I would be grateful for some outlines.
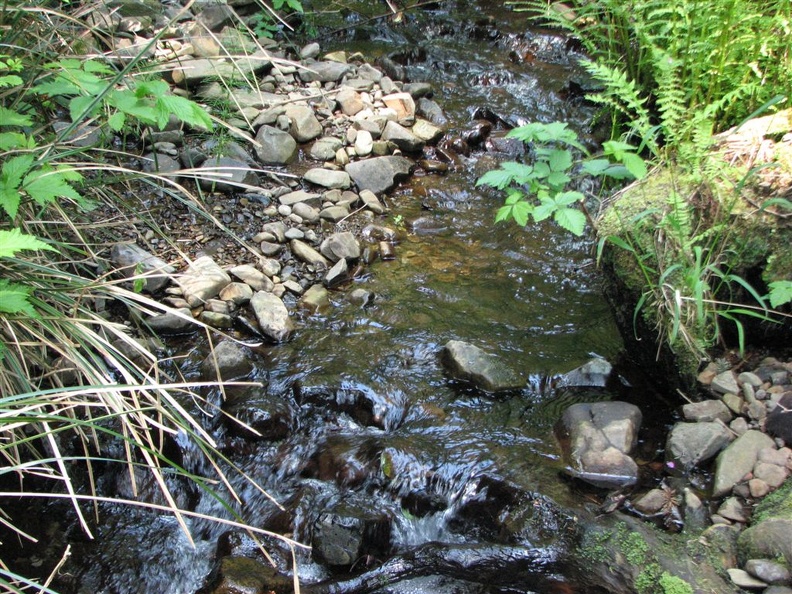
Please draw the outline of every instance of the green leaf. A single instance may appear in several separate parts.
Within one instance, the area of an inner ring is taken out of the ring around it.
[[[512,215],[516,223],[522,227],[526,226],[528,222],[528,218],[534,210],[534,207],[527,201],[523,200],[514,204],[512,208]]]
[[[28,115],[21,114],[14,110],[0,106],[0,126],[32,126],[32,119]]]
[[[34,159],[33,155],[19,155],[4,162],[0,171],[0,206],[4,209],[11,219],[15,218],[21,198],[19,191],[19,187],[22,181],[24,175],[28,173],[33,163]]]
[[[26,176],[22,187],[30,196],[34,200],[41,205],[48,204],[58,197],[71,198],[79,203],[83,203],[83,198],[67,181],[67,179],[74,179],[71,173],[63,172],[47,167],[42,167],[41,169],[30,173]]]
[[[94,116],[98,111],[101,104],[97,102],[91,109],[91,107],[95,101],[95,97],[90,95],[86,96],[81,96],[73,97],[69,102],[69,111],[72,122],[79,122]]]
[[[17,284],[13,284],[4,279],[0,279],[0,313],[13,314],[23,314],[33,318],[38,317],[38,314],[28,299],[33,288]]]
[[[148,96],[155,98],[166,94],[170,91],[169,86],[165,81],[159,80],[154,80],[150,81],[144,81],[138,82],[134,89],[134,95],[138,98],[142,98]]]
[[[629,172],[637,179],[643,179],[648,173],[645,161],[638,155],[634,153],[624,153],[622,156],[621,161]]]
[[[34,236],[22,233],[19,229],[15,228],[8,231],[0,230],[0,258],[15,256],[17,252],[25,250],[42,250],[57,251],[55,248]]]
[[[113,131],[117,132],[122,130],[124,126],[126,119],[126,115],[121,111],[117,111],[108,118],[108,125]]]
[[[568,150],[563,150],[558,149],[550,151],[548,155],[548,164],[551,170],[555,172],[566,172],[572,165],[573,160],[571,152]]]
[[[18,86],[23,84],[23,79],[16,75],[4,75],[0,77],[0,88]]]
[[[156,107],[159,119],[158,123],[162,129],[167,123],[168,119],[171,114],[175,115],[178,119],[192,126],[211,130],[213,126],[212,121],[204,109],[196,103],[188,99],[174,95],[163,94],[157,100]]]
[[[553,215],[554,219],[561,227],[577,236],[581,236],[583,234],[586,223],[586,216],[580,211],[573,208],[563,207],[565,208],[559,208]]]
[[[496,169],[487,172],[478,179],[475,186],[486,185],[499,189],[503,189],[511,183],[513,179],[513,174],[510,172],[503,169]]]
[[[776,308],[788,303],[792,302],[792,281],[786,280],[772,281],[768,285],[770,290],[768,296],[771,307]]]
[[[600,158],[601,159],[595,159],[583,162],[580,170],[584,173],[593,176],[598,176],[603,175],[610,166],[611,165],[609,160]]]
[[[566,173],[559,171],[552,171],[547,177],[545,181],[551,189],[558,191],[562,190],[571,179]]]
[[[570,191],[556,194],[553,201],[560,206],[568,206],[575,203],[582,201],[585,197],[581,192],[575,191]]]
[[[35,148],[35,141],[31,138],[24,134],[15,132],[4,132],[0,134],[0,151],[8,151],[20,148]]]
[[[536,222],[540,222],[552,216],[558,207],[554,200],[548,197],[542,197],[540,200],[540,204],[533,209],[533,217]]]

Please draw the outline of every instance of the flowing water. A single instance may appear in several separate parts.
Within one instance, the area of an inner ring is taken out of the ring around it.
[[[259,348],[258,370],[268,395],[285,401],[293,414],[292,432],[283,442],[250,442],[219,432],[227,453],[286,507],[284,513],[251,486],[236,485],[246,503],[242,515],[257,525],[289,533],[306,543],[323,511],[338,513],[345,506],[389,518],[391,534],[381,552],[356,561],[356,571],[428,543],[444,543],[446,552],[515,543],[538,554],[528,567],[510,550],[506,560],[493,553],[492,562],[449,576],[448,568],[420,572],[378,590],[382,592],[586,592],[558,561],[560,535],[569,520],[561,510],[580,506],[579,495],[559,474],[562,466],[551,426],[572,398],[552,388],[552,379],[598,355],[615,362],[623,345],[601,291],[590,245],[548,224],[519,227],[492,223],[502,197],[475,187],[475,180],[492,158],[474,153],[459,171],[416,178],[389,197],[390,227],[402,227],[395,260],[375,264],[349,288],[332,294],[331,311],[301,320],[295,338],[285,345]],[[402,26],[378,21],[327,38],[322,44],[360,50],[369,58],[389,54],[404,63],[411,80],[431,82],[454,130],[465,129],[477,108],[487,108],[512,123],[564,120],[587,139],[592,109],[567,92],[580,75],[565,39],[546,32],[529,30],[518,14],[504,10],[498,2],[459,2],[408,14]],[[128,510],[109,509],[99,544],[84,543],[76,550],[85,560],[73,578],[84,592],[194,592],[210,568],[221,529],[206,522],[192,522],[198,545],[191,547],[174,521]],[[446,377],[438,357],[442,346],[451,338],[469,342],[500,358],[524,376],[526,388],[502,398],[488,397]],[[297,561],[304,584],[340,576],[302,552]],[[213,498],[188,493],[197,511],[228,515]],[[373,295],[364,306],[349,303],[348,292],[362,287]],[[590,399],[608,395],[591,392]]]

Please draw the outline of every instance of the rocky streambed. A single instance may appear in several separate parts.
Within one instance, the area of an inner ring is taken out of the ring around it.
[[[369,41],[377,60],[356,51],[327,51],[319,44],[246,46],[236,59],[224,54],[219,40],[239,42],[233,8],[203,5],[155,50],[171,65],[174,90],[203,102],[235,127],[231,134],[203,141],[177,126],[149,135],[138,166],[170,175],[198,192],[215,221],[203,222],[164,192],[143,199],[168,236],[141,224],[111,250],[114,264],[144,284],[164,309],[160,314],[133,320],[137,339],[154,345],[187,380],[244,380],[246,384],[202,391],[208,407],[185,400],[231,461],[254,478],[278,503],[238,478],[231,479],[241,501],[232,507],[244,520],[312,547],[292,554],[277,538],[265,542],[272,566],[247,534],[198,519],[189,521],[197,543],[192,547],[170,519],[108,504],[102,506],[96,541],[86,541],[73,525],[41,522],[56,559],[60,545],[71,542],[73,553],[57,583],[64,591],[292,592],[295,571],[304,591],[327,592],[737,592],[737,586],[782,593],[789,583],[788,476],[790,464],[785,434],[790,365],[768,360],[740,374],[719,367],[701,376],[702,401],[677,410],[677,398],[630,366],[600,292],[586,247],[546,226],[531,233],[491,226],[500,198],[473,191],[476,175],[525,149],[502,136],[523,118],[577,119],[583,129],[591,111],[569,92],[576,74],[567,41],[548,32],[522,32],[486,3],[452,3],[425,8],[402,30],[379,26]],[[217,500],[178,480],[173,483],[180,504],[202,514],[233,517]],[[105,14],[109,22],[145,38],[166,13],[152,6],[152,18]],[[167,446],[190,472],[210,474],[189,440],[180,436]],[[99,482],[108,494],[132,495],[128,474],[109,471]],[[41,550],[23,546],[15,556],[22,572],[43,565]],[[224,76],[256,81],[238,89],[221,84]],[[146,485],[135,496],[157,502],[156,485]],[[194,320],[223,333],[207,340]]]

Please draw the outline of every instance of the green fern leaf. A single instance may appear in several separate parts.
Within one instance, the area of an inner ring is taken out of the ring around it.
[[[14,110],[0,106],[0,126],[32,126],[32,119],[28,115],[21,114]]]
[[[55,248],[34,236],[22,233],[19,229],[14,228],[9,231],[0,230],[0,258],[15,256],[17,252],[25,250],[42,250],[57,251]]]
[[[16,75],[4,75],[0,77],[0,88],[4,88],[18,86],[23,84],[22,78]]]
[[[22,314],[33,318],[38,317],[38,314],[33,306],[28,300],[33,288],[17,284],[13,284],[4,279],[0,279],[0,313],[13,314]]]
[[[22,133],[12,132],[0,133],[0,151],[9,151],[22,148],[35,148],[35,140]]]
[[[208,130],[212,130],[212,121],[204,109],[194,102],[188,99],[174,95],[169,95],[165,94],[158,97],[155,107],[157,111],[158,123],[160,128],[164,128],[171,114],[175,115],[178,119],[186,123],[191,126],[202,128]]]
[[[53,201],[58,197],[70,198],[79,203],[83,203],[83,197],[69,184],[67,180],[74,177],[72,172],[59,171],[49,167],[44,167],[30,173],[25,178],[22,187],[30,196],[36,202],[41,205],[45,205]]]
[[[4,162],[0,171],[0,206],[4,209],[11,219],[15,219],[21,198],[19,191],[19,187],[23,178],[29,171],[35,158],[31,155],[19,155]]]
[[[768,286],[770,290],[769,295],[768,295],[771,307],[776,308],[788,303],[792,302],[792,281],[785,280],[769,282]]]

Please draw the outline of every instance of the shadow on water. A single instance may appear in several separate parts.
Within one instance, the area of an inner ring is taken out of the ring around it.
[[[558,478],[562,465],[551,427],[566,406],[580,399],[613,397],[611,391],[579,395],[551,390],[552,379],[597,355],[616,361],[623,346],[600,288],[589,245],[547,224],[520,228],[492,223],[502,197],[474,186],[485,157],[475,154],[447,176],[419,176],[387,198],[392,214],[384,223],[400,231],[395,260],[377,263],[351,286],[331,294],[331,311],[301,320],[295,338],[286,344],[257,350],[257,364],[268,395],[281,399],[289,427],[287,438],[273,442],[245,440],[216,418],[206,423],[216,430],[224,451],[285,506],[283,511],[250,486],[237,485],[246,505],[238,511],[256,525],[310,542],[328,519],[386,518],[386,535],[374,537],[367,558],[353,560],[357,572],[393,556],[413,568],[390,586],[365,590],[387,592],[582,592],[560,562],[564,534],[572,519],[559,506],[580,506],[568,482]],[[410,79],[431,82],[450,120],[451,133],[464,129],[477,109],[487,108],[509,122],[565,120],[585,137],[592,114],[588,106],[569,96],[570,83],[577,75],[565,39],[522,29],[519,18],[489,2],[448,2],[444,8],[407,16],[408,25],[394,29],[379,22],[334,39],[343,47],[361,50],[367,57],[388,55],[402,62]],[[142,512],[113,510],[101,544],[81,544],[77,591],[180,593],[196,591],[211,567],[216,540],[225,530],[202,521],[191,521],[200,544],[192,550],[170,522]],[[448,378],[438,360],[440,349],[451,338],[471,342],[504,361],[525,378],[525,389],[495,399]],[[313,584],[340,577],[331,564],[300,554],[300,575],[309,593]],[[215,499],[193,493],[195,511],[230,517]],[[362,287],[373,295],[363,306],[349,303],[348,292]],[[473,556],[490,547],[502,547],[478,566]],[[510,547],[515,544],[544,556],[519,558]],[[436,572],[419,565],[428,559],[436,561]],[[448,545],[441,553],[432,542]]]

